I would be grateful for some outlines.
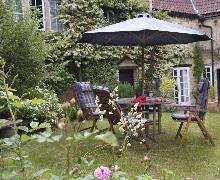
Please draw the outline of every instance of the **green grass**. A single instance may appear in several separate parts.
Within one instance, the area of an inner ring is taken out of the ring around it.
[[[147,150],[144,146],[134,141],[131,142],[132,146],[128,148],[127,156],[123,165],[121,163],[122,170],[130,175],[133,180],[136,175],[144,174],[144,168],[142,160],[145,155],[148,155],[155,166],[152,167],[149,172],[153,177],[161,177],[162,175],[161,169],[165,168],[173,171],[175,175],[175,179],[190,177],[196,179],[220,179],[220,122],[219,124],[220,117],[220,113],[208,113],[206,120],[206,126],[213,137],[216,146],[213,147],[204,139],[200,130],[197,126],[192,124],[183,147],[180,145],[178,140],[174,139],[175,134],[178,127],[178,123],[171,121],[169,113],[164,113],[163,116],[162,126],[165,133],[157,136],[155,142],[150,141],[151,149]],[[37,169],[44,168],[48,168],[52,170],[52,172],[58,175],[63,173],[65,170],[65,151],[56,143],[48,143],[40,144],[32,142],[24,148],[29,154],[35,168]],[[99,164],[108,166],[113,163],[111,147],[106,147],[103,149],[96,151],[93,150],[102,143],[92,140],[89,140],[73,145],[71,154],[72,156],[71,161],[76,162],[78,157],[87,154],[87,152],[92,152],[87,155],[87,159],[94,159],[98,160]],[[67,129],[67,134],[72,136],[71,125]],[[117,130],[116,134],[121,143],[122,138]],[[107,123],[102,123],[101,126],[106,126]],[[160,166],[162,168],[154,167],[156,166]],[[92,166],[90,170],[95,169]]]

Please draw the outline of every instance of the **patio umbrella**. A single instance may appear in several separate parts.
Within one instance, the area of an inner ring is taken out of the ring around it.
[[[181,25],[154,18],[148,14],[138,14],[135,18],[131,19],[94,30],[90,31],[84,33],[80,42],[85,43],[95,44],[109,46],[142,46],[142,95],[144,92],[144,47],[149,46],[157,45],[178,44],[183,44],[190,43],[198,41],[205,41],[210,39],[205,33],[185,27]]]

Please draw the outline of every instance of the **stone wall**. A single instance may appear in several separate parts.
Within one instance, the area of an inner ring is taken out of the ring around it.
[[[220,14],[219,16],[213,17],[207,17],[204,22],[204,25],[212,26],[213,30],[214,50],[215,53],[214,58],[214,63],[215,61],[214,68],[214,76],[215,86],[217,89],[217,69],[220,69]],[[186,18],[180,17],[172,17],[171,21],[177,23],[181,24],[187,27],[195,29],[201,31],[205,32],[210,38],[211,36],[211,32],[209,28],[203,27],[202,28],[201,23],[198,22],[198,19],[194,18],[195,19],[184,17]],[[189,46],[193,48],[195,45],[199,45],[203,51],[203,56],[205,65],[211,65],[211,41],[201,41],[203,42],[192,43],[187,46]],[[193,59],[186,59],[184,63],[188,64],[192,64],[192,68],[191,66],[190,70],[191,91],[196,84],[195,85],[195,80],[193,76],[193,69],[194,65],[193,63]],[[191,98],[193,100],[192,95]]]

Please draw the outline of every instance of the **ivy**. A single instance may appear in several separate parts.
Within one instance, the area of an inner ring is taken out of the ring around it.
[[[194,50],[193,61],[194,59],[194,71],[193,75],[196,79],[197,83],[198,82],[201,80],[202,74],[203,73],[205,68],[204,63],[204,61],[201,50],[200,48],[196,46]]]
[[[141,0],[137,1],[131,0],[93,0],[89,1],[83,0],[63,0],[59,8],[59,20],[64,24],[64,31],[56,34],[52,39],[53,42],[58,45],[57,48],[56,53],[52,53],[50,59],[52,63],[57,63],[70,62],[78,68],[82,66],[82,71],[84,76],[83,79],[98,84],[114,84],[116,80],[115,76],[117,65],[122,59],[129,59],[134,61],[140,65],[141,54],[141,50],[139,47],[119,46],[104,46],[79,43],[83,33],[90,30],[105,26],[110,23],[118,22],[133,18],[136,13],[147,12],[147,3]],[[182,46],[178,46],[163,46],[145,47],[145,59],[146,69],[150,73],[149,66],[150,63],[152,70],[150,76],[154,78],[160,76],[165,73],[167,73],[174,64],[178,64],[183,56],[189,53]],[[166,12],[158,11],[153,11],[152,15],[157,18],[162,19],[167,19],[169,18]],[[108,22],[105,16],[106,9],[111,12],[111,22]],[[152,61],[156,65],[152,67]],[[145,78],[148,78],[147,73]]]

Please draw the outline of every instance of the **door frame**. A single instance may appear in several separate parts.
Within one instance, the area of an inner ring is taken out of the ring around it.
[[[174,70],[177,70],[177,77],[176,75],[177,79],[177,84],[178,88],[177,86],[178,92],[178,104],[187,105],[189,105],[191,102],[191,98],[190,93],[191,95],[190,90],[191,92],[190,77],[190,67],[174,67],[173,70],[173,79],[174,77]],[[180,70],[187,70],[187,75],[188,79],[187,77],[188,91],[188,95],[189,99],[188,102],[181,102],[181,98],[180,87]]]

